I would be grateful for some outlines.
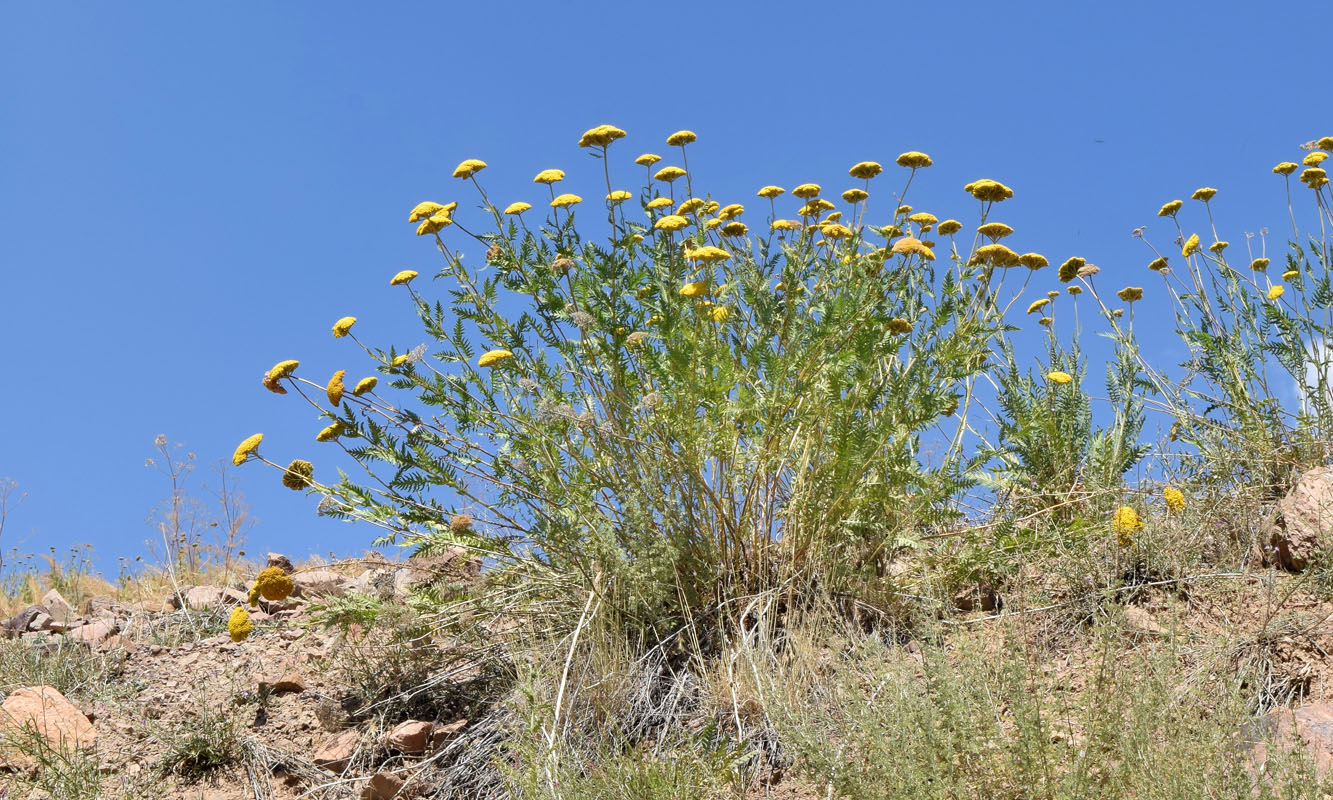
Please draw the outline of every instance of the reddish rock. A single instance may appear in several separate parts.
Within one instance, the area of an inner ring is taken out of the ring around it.
[[[391,773],[378,773],[372,776],[360,794],[361,800],[393,800],[398,797],[401,790],[405,783],[403,779]]]
[[[1265,770],[1269,755],[1274,752],[1289,754],[1294,747],[1304,748],[1310,756],[1317,776],[1321,778],[1328,775],[1333,764],[1333,704],[1310,704],[1293,709],[1281,709],[1270,713],[1242,730],[1243,745],[1249,752],[1250,763],[1261,773]]]
[[[1320,467],[1304,473],[1295,486],[1276,506],[1277,518],[1269,536],[1275,562],[1286,569],[1296,571],[1304,570],[1316,552],[1322,549],[1333,526],[1333,467]]]
[[[341,574],[328,570],[314,570],[306,572],[294,573],[292,579],[301,596],[343,596],[348,592],[350,581]]]
[[[54,587],[46,593],[40,600],[40,604],[46,608],[51,617],[65,629],[71,627],[78,616],[73,607]]]
[[[424,753],[429,743],[433,727],[431,723],[422,721],[410,720],[400,724],[390,731],[386,739],[386,744],[391,748],[405,754],[414,755]]]
[[[269,552],[267,556],[266,568],[271,567],[278,567],[286,574],[290,575],[296,570],[288,557],[282,554]]]
[[[452,739],[468,726],[468,719],[463,719],[447,724],[436,723],[432,728],[430,739],[430,743],[432,747],[442,744]]]
[[[323,743],[315,753],[312,760],[315,765],[329,770],[336,773],[341,773],[347,768],[358,749],[361,737],[357,731],[348,729],[338,734]]]
[[[970,611],[979,610],[987,612],[992,612],[1002,607],[1002,601],[1000,596],[991,585],[983,583],[963,588],[956,593],[953,599],[955,608],[961,611]]]
[[[71,629],[67,635],[71,640],[84,643],[96,648],[102,648],[107,640],[118,632],[114,622],[104,619],[99,619]]]
[[[261,691],[267,690],[275,694],[304,692],[307,687],[303,677],[299,672],[289,671],[276,678],[260,682],[259,687]]]
[[[15,689],[0,705],[0,741],[6,735],[20,734],[26,728],[36,732],[58,751],[76,747],[91,748],[96,744],[97,734],[91,722],[57,690],[48,686]],[[21,753],[0,749],[0,765],[6,764],[23,769],[31,765],[29,757]]]
[[[214,610],[237,605],[247,605],[248,597],[243,593],[229,587],[207,586],[195,586],[184,593],[185,605],[187,609],[199,611]]]

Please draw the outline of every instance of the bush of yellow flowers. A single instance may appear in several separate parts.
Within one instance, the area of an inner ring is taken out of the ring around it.
[[[1333,419],[1325,396],[1292,425],[1270,408],[1265,357],[1301,376],[1316,357],[1326,321],[1294,312],[1333,305],[1325,242],[1291,248],[1281,284],[1268,278],[1266,242],[1235,264],[1219,236],[1207,247],[1179,200],[1157,213],[1180,237],[1179,253],[1154,250],[1149,270],[1113,278],[1119,288],[1102,291],[1103,270],[1079,255],[1048,259],[998,216],[1020,194],[987,177],[963,186],[955,218],[909,205],[912,184],[930,173],[931,156],[911,149],[891,160],[854,162],[838,186],[794,182],[756,187],[755,197],[714,197],[688,164],[697,134],[681,130],[659,140],[662,154],[629,150],[624,129],[600,124],[576,140],[605,191],[562,192],[567,170],[532,164],[532,191],[496,202],[486,193],[484,170],[504,167],[463,159],[443,197],[412,206],[406,221],[441,257],[433,285],[409,268],[384,277],[418,316],[432,344],[409,350],[361,341],[354,316],[330,321],[339,346],[357,347],[368,367],[338,369],[328,381],[308,377],[296,360],[279,361],[263,377],[270,392],[296,391],[320,409],[325,421],[311,439],[342,450],[367,470],[372,480],[320,483],[309,461],[280,465],[286,486],[321,494],[321,513],[376,524],[382,538],[424,550],[461,545],[483,553],[496,570],[537,565],[559,585],[592,590],[624,620],[658,631],[744,594],[817,573],[837,583],[880,578],[893,551],[932,539],[958,522],[961,494],[982,485],[1019,511],[1062,506],[1069,493],[1083,490],[1107,537],[1124,543],[1123,476],[1148,450],[1140,441],[1146,395],[1173,417],[1180,440],[1205,453],[1221,429],[1258,436],[1273,446],[1293,446],[1293,429],[1319,435]],[[1133,335],[1133,313],[1155,290],[1137,285],[1155,274],[1165,279],[1181,335],[1203,361],[1181,382],[1147,360]],[[1108,380],[1112,422],[1094,427],[1077,340],[1077,301],[1083,296],[1116,345]],[[1035,372],[1018,368],[1008,335],[1025,322],[1046,337],[1048,349]],[[1314,166],[1297,177],[1327,205],[1327,181]],[[235,463],[260,457],[258,433],[236,449]],[[978,412],[999,422],[993,442],[975,428]],[[1209,214],[1217,190],[1201,189],[1192,196]],[[479,203],[481,221],[458,216],[469,197]],[[470,249],[485,256],[480,268],[462,257]]]

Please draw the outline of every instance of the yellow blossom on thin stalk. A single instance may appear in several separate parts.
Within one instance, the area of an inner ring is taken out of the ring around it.
[[[689,220],[682,216],[672,214],[661,217],[654,225],[654,229],[670,232],[681,230],[689,225]]]
[[[1026,313],[1030,315],[1031,314],[1039,312],[1052,302],[1048,296],[1047,298],[1041,298],[1034,301],[1028,306]]]
[[[999,202],[1013,197],[1013,190],[998,181],[987,179],[982,179],[965,185],[964,190],[975,198],[984,202]]]
[[[341,338],[347,336],[353,326],[356,322],[358,318],[351,316],[346,316],[337,320],[332,328],[332,332],[335,338]]]
[[[1319,166],[1322,162],[1328,158],[1328,153],[1324,152],[1311,152],[1303,159],[1302,164],[1308,167],[1314,167]]]
[[[612,125],[600,125],[585,132],[578,142],[578,147],[591,147],[595,146],[606,147],[615,140],[625,137],[627,132]]]
[[[713,322],[718,323],[724,322],[730,316],[730,310],[724,306],[717,306],[711,310],[710,315]]]
[[[467,159],[460,163],[453,173],[453,177],[466,179],[472,177],[478,172],[484,169],[487,165],[484,161],[477,159]]]
[[[1283,272],[1281,277],[1284,281],[1288,281],[1293,279],[1299,276],[1299,270],[1289,270],[1284,272]]]
[[[1285,291],[1285,286],[1281,284],[1275,284],[1268,289],[1266,296],[1268,300],[1275,301],[1281,298]]]
[[[730,236],[743,236],[748,232],[748,228],[745,223],[738,221],[731,221],[721,226],[720,231],[723,235]]]
[[[1229,242],[1225,241],[1216,241],[1210,245],[1208,249],[1212,252],[1219,255],[1229,246]]]
[[[725,221],[729,221],[734,219],[744,213],[744,205],[737,203],[732,203],[720,208],[717,212],[717,217]]]
[[[867,180],[872,179],[881,173],[883,169],[882,165],[877,162],[871,161],[859,162],[849,169],[849,175],[855,178]]]
[[[1191,195],[1191,199],[1207,202],[1213,198],[1217,193],[1217,189],[1210,187],[1203,187],[1198,189]]]
[[[1273,173],[1288,176],[1297,170],[1301,166],[1293,162],[1281,162],[1272,168]]]
[[[1196,233],[1190,235],[1182,247],[1182,256],[1187,257],[1201,250],[1201,241],[1199,235]]]
[[[891,252],[897,254],[918,255],[927,260],[934,260],[935,257],[933,251],[920,240],[913,237],[903,237],[894,242],[891,248]]]
[[[582,202],[582,198],[575,194],[568,193],[559,195],[552,200],[550,204],[552,208],[568,208]]]
[[[631,198],[632,196],[631,192],[623,190],[616,190],[609,193],[606,198],[608,202],[617,204]]]
[[[634,163],[641,166],[650,167],[663,159],[655,154],[645,153],[635,159]]]
[[[686,259],[694,261],[701,261],[707,263],[729,259],[731,254],[720,248],[711,245],[707,245],[686,252]]]
[[[1080,271],[1085,267],[1086,263],[1085,259],[1078,257],[1073,257],[1063,262],[1058,272],[1058,279],[1064,283],[1068,283],[1078,276]]]
[[[700,198],[691,198],[680,204],[675,213],[682,216],[686,214],[691,213],[704,208],[706,204],[704,200]]]
[[[354,396],[361,396],[373,390],[377,384],[378,380],[376,376],[370,376],[360,380],[355,386],[352,392]]]
[[[654,179],[670,183],[686,175],[686,170],[675,166],[668,166],[662,168],[654,175]]]
[[[856,203],[864,200],[868,198],[868,192],[861,189],[850,189],[843,192],[841,196],[847,203]]]
[[[1046,375],[1048,379],[1053,382],[1061,385],[1070,383],[1073,379],[1072,375],[1066,372],[1058,370],[1053,370]]]
[[[429,217],[439,211],[443,210],[446,206],[430,201],[426,201],[420,203],[413,208],[409,215],[409,223],[413,223]]]
[[[1139,287],[1126,286],[1117,292],[1117,297],[1123,301],[1128,303],[1132,303],[1141,300],[1143,296],[1143,289]]]
[[[234,609],[229,618],[227,625],[230,638],[233,642],[238,643],[246,639],[253,632],[253,624],[247,611],[239,606]]]
[[[533,182],[549,185],[561,181],[565,178],[565,173],[563,170],[551,168],[542,170],[534,177]]]
[[[1032,270],[1040,269],[1049,266],[1049,262],[1045,256],[1034,252],[1031,252],[1020,255],[1019,260],[1022,265]]]
[[[658,197],[648,202],[645,206],[648,209],[656,209],[670,206],[674,203],[669,197]]]
[[[985,237],[989,238],[993,241],[1009,236],[1014,232],[1014,229],[1008,225],[1000,222],[989,222],[978,227],[978,233]]]
[[[940,235],[946,236],[955,234],[962,229],[963,225],[957,220],[949,219],[939,223],[936,229]]]
[[[532,207],[528,202],[518,201],[508,205],[504,210],[503,213],[507,215],[519,215],[531,209]]]
[[[667,146],[682,146],[697,141],[697,136],[694,132],[686,130],[682,130],[670,135],[666,140]]]
[[[1270,259],[1265,257],[1253,259],[1250,265],[1250,268],[1255,271],[1264,271],[1270,265]]]
[[[317,434],[315,438],[317,442],[325,442],[337,439],[343,433],[343,425],[339,422],[330,425],[322,429]]]
[[[493,349],[484,354],[478,359],[478,367],[491,367],[513,357],[513,353],[506,349]]]
[[[780,187],[771,185],[763,187],[757,192],[757,196],[769,199],[773,199],[783,194],[785,190]]]
[[[1167,257],[1159,257],[1148,263],[1148,268],[1153,271],[1160,272],[1167,269],[1168,263]]]
[[[1159,210],[1157,216],[1161,217],[1174,216],[1183,206],[1183,201],[1177,199],[1164,204]]]
[[[706,292],[706,282],[700,281],[687,283],[678,290],[680,295],[688,298],[692,298],[700,296]]]
[[[326,386],[326,394],[331,404],[336,407],[339,406],[345,390],[343,379],[347,370],[337,370],[332,376]]]
[[[809,183],[799,185],[792,190],[793,195],[804,200],[809,200],[818,196],[821,191],[821,187],[817,184]]]
[[[393,276],[390,282],[392,286],[408,284],[416,277],[418,276],[418,272],[411,270],[402,270]]]
[[[914,169],[928,167],[933,164],[932,160],[927,154],[917,151],[908,151],[898,156],[896,163],[901,167]]]
[[[1180,490],[1173,487],[1168,487],[1163,490],[1163,498],[1169,512],[1177,513],[1183,510],[1185,506],[1185,496]]]
[[[1112,527],[1118,537],[1119,542],[1122,546],[1127,547],[1133,545],[1133,535],[1143,527],[1143,523],[1134,509],[1128,506],[1121,506],[1115,510],[1112,516]]]
[[[234,466],[239,466],[255,454],[263,438],[263,433],[257,433],[243,440],[238,446],[234,452],[232,462]]]

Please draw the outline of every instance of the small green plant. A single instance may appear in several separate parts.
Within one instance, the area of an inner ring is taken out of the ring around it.
[[[216,771],[236,764],[242,756],[241,725],[237,715],[237,709],[231,706],[214,706],[201,701],[184,720],[158,728],[157,736],[165,749],[157,764],[158,773],[176,775],[191,781],[198,780]]]
[[[66,695],[92,697],[98,696],[112,688],[121,677],[124,667],[124,653],[98,653],[59,636],[48,640],[35,642],[21,639],[13,640],[0,639],[0,695],[24,686],[49,686]]]
[[[5,777],[5,783],[0,784],[0,797],[5,797],[6,787],[30,793],[24,796],[59,798],[63,800],[99,800],[104,797],[102,776],[95,753],[76,747],[56,747],[39,731],[30,726],[18,728],[10,726],[0,736],[0,754],[6,754],[17,763],[28,765],[28,769]]]

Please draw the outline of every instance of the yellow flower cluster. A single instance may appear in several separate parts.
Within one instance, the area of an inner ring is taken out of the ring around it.
[[[341,338],[347,336],[350,330],[357,320],[357,318],[352,316],[345,316],[336,321],[332,328],[332,331],[335,338]]]
[[[1115,510],[1112,516],[1112,526],[1118,537],[1121,545],[1127,547],[1133,545],[1133,535],[1143,527],[1143,523],[1136,511],[1130,506],[1121,506]]]
[[[1131,303],[1141,300],[1143,296],[1143,289],[1140,287],[1125,287],[1117,292],[1117,297],[1124,302]]]
[[[582,198],[575,194],[567,193],[556,196],[550,203],[551,207],[556,208],[567,208],[582,202]]]
[[[639,156],[635,159],[634,163],[641,166],[650,167],[654,164],[662,160],[662,158],[656,154],[646,153]]]
[[[578,147],[590,147],[594,146],[607,147],[610,143],[627,135],[625,131],[614,126],[603,124],[590,129],[583,134],[578,143]]]
[[[680,295],[688,298],[692,298],[700,296],[704,294],[706,290],[706,282],[700,281],[687,283],[680,288],[679,293]]]
[[[484,354],[478,359],[478,367],[491,367],[513,357],[512,351],[505,349],[493,349]]]
[[[1061,264],[1058,273],[1058,278],[1062,283],[1067,283],[1078,277],[1081,270],[1085,267],[1086,263],[1085,259],[1078,257],[1072,257]]]
[[[672,166],[668,166],[661,169],[654,175],[654,179],[670,183],[686,175],[686,171],[680,167]]]
[[[1034,301],[1028,306],[1026,313],[1029,315],[1040,311],[1050,304],[1051,300],[1048,296],[1048,298],[1041,298]]]
[[[731,254],[720,248],[711,245],[707,245],[686,252],[685,255],[688,260],[709,263],[729,259]]]
[[[1053,382],[1061,385],[1070,383],[1073,379],[1072,375],[1063,371],[1056,370],[1048,373],[1047,378]]]
[[[1183,510],[1186,503],[1184,494],[1178,489],[1172,487],[1168,487],[1163,490],[1163,498],[1167,507],[1170,512],[1177,513]]]
[[[243,464],[249,457],[255,453],[263,438],[263,433],[257,433],[243,440],[238,446],[234,452],[232,463],[237,466]]]
[[[541,170],[534,178],[532,182],[550,185],[562,181],[565,177],[565,171],[558,169],[553,168]]]
[[[1217,189],[1210,187],[1203,187],[1198,189],[1191,195],[1191,199],[1207,202],[1213,198],[1217,193]]]
[[[694,132],[686,130],[682,130],[670,135],[666,140],[667,146],[683,146],[696,141],[697,137]]]
[[[932,165],[932,160],[927,154],[917,151],[909,151],[899,155],[896,162],[899,166],[912,169],[928,167]]]
[[[883,169],[882,165],[877,162],[871,161],[862,161],[852,166],[849,171],[849,175],[855,178],[867,180],[872,179],[881,173]]]
[[[918,255],[927,260],[934,260],[935,257],[933,251],[920,240],[914,237],[903,237],[894,242],[890,249],[894,254]]]
[[[331,404],[336,407],[339,406],[345,391],[344,378],[347,370],[336,370],[326,385],[326,394]]]
[[[324,428],[317,434],[315,438],[317,442],[325,442],[337,439],[343,433],[343,427],[342,423],[334,423]]]
[[[518,201],[508,205],[504,210],[503,213],[507,215],[519,215],[531,209],[532,207],[528,202]]]
[[[964,190],[975,198],[984,202],[999,202],[1013,197],[1013,190],[999,182],[989,179],[982,179],[965,185]]]
[[[661,217],[654,225],[654,229],[670,232],[681,230],[689,225],[689,220],[682,216],[673,214]]]
[[[757,192],[757,196],[769,199],[773,199],[783,194],[785,190],[777,186],[770,185],[763,187]]]
[[[1157,216],[1161,217],[1174,216],[1183,206],[1183,201],[1177,199],[1164,204],[1159,210]]]
[[[453,173],[453,177],[465,179],[470,178],[488,166],[485,162],[478,159],[466,159],[458,165]]]
[[[1004,268],[1019,266],[1021,262],[1019,254],[1004,245],[998,244],[989,244],[977,248],[972,259],[969,263],[973,265],[987,263]]]
[[[1201,241],[1199,235],[1196,233],[1190,235],[1185,242],[1182,248],[1182,256],[1187,257],[1201,250]]]
[[[418,272],[411,270],[402,270],[394,275],[390,282],[391,286],[402,285],[410,283],[414,278],[418,276]]]
[[[953,219],[948,219],[938,224],[937,229],[938,233],[945,236],[952,235],[961,230],[963,226],[961,222]]]
[[[821,192],[821,188],[818,184],[810,183],[805,183],[797,186],[792,190],[792,194],[797,197],[804,200],[809,200],[818,196]]]
[[[253,632],[253,624],[249,615],[244,608],[239,606],[232,611],[227,624],[229,635],[232,641],[238,643],[246,639]]]
[[[1040,269],[1049,266],[1049,262],[1045,256],[1034,252],[1029,252],[1019,256],[1019,260],[1021,264],[1031,270]]]
[[[989,222],[978,227],[978,233],[995,241],[1010,235],[1014,232],[1014,229],[1008,225],[1000,222]]]
[[[352,392],[354,396],[361,396],[373,390],[377,384],[378,380],[376,376],[370,376],[360,380],[355,386]]]
[[[281,567],[273,566],[262,570],[258,573],[251,595],[256,595],[271,602],[280,602],[288,598],[294,589],[294,583],[292,579]]]

